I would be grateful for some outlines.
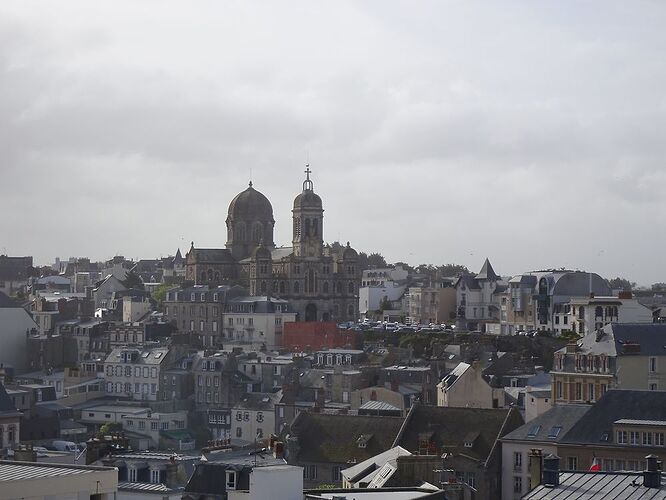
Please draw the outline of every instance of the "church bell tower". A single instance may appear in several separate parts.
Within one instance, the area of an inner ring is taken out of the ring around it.
[[[293,216],[293,237],[292,241],[294,250],[294,254],[298,257],[321,257],[323,250],[323,214],[322,201],[320,197],[314,193],[312,180],[310,178],[311,171],[308,164],[306,167],[306,178],[303,184],[303,191],[295,198],[292,212]]]

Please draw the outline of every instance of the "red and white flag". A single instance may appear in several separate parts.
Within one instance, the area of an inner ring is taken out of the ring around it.
[[[597,472],[601,470],[601,468],[599,460],[595,455],[593,458],[592,464],[589,470],[589,471],[593,472]]]

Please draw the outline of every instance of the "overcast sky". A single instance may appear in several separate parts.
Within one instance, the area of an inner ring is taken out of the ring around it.
[[[407,1],[199,2],[3,0],[0,4],[0,253],[33,255],[39,264],[71,256],[152,258],[188,249],[191,239],[199,247],[222,247],[226,241],[225,220],[229,202],[250,181],[273,202],[277,244],[291,244],[291,203],[302,187],[304,164],[310,159],[315,189],[325,201],[325,240],[349,241],[357,250],[381,252],[388,260],[421,263],[460,263],[478,271],[487,255],[498,273],[509,275],[540,268],[564,266],[596,271],[606,277],[623,276],[644,284],[666,280],[666,269],[662,264],[666,202],[666,3],[662,1],[532,2]]]

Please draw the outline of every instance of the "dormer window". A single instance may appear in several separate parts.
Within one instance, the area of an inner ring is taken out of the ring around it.
[[[234,471],[227,470],[226,473],[226,490],[236,490],[236,486],[237,482],[236,472]]]
[[[365,449],[367,446],[372,437],[372,434],[364,434],[360,435],[356,442],[359,449]]]

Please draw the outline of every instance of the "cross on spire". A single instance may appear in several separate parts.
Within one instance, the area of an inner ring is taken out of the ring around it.
[[[306,163],[306,170],[304,171],[306,174],[306,179],[303,183],[303,191],[312,191],[313,189],[313,183],[310,178],[311,171],[308,163],[307,165]]]

